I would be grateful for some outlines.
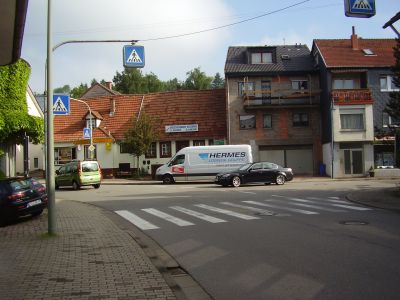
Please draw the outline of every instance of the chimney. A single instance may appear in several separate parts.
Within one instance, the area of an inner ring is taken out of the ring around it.
[[[109,115],[112,116],[114,116],[116,108],[115,104],[115,100],[114,98],[110,98],[110,111]]]
[[[351,41],[352,50],[358,50],[359,48],[358,42],[358,38],[356,34],[355,33],[355,28],[356,27],[352,26],[352,30]]]
[[[112,82],[106,82],[105,85],[108,89],[112,90]]]

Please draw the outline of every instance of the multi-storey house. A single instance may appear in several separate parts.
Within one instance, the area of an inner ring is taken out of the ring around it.
[[[312,52],[314,62],[320,73],[321,92],[321,110],[323,154],[327,172],[331,177],[364,176],[372,166],[393,165],[393,143],[381,138],[383,132],[387,131],[391,119],[383,112],[389,99],[388,92],[394,89],[391,83],[391,74],[390,67],[394,64],[393,49],[396,40],[384,39],[363,39],[356,36],[354,28],[350,39],[318,39],[313,41]]]
[[[306,45],[289,45],[285,46],[253,46],[229,47],[225,67],[228,134],[228,144],[248,144],[252,146],[253,155],[255,160],[269,161],[293,168],[295,174],[301,174],[314,175],[318,174],[322,160],[322,151],[320,139],[321,129],[319,99],[320,101],[319,79],[314,67],[310,51]]]

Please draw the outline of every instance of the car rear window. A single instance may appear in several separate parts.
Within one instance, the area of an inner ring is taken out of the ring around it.
[[[94,162],[93,163],[87,162],[82,164],[82,172],[91,172],[98,171],[99,167],[98,169],[98,164]]]
[[[10,186],[12,190],[12,191],[17,192],[23,190],[29,189],[30,187],[29,181],[21,179],[23,180],[18,180],[12,181],[10,182]]]

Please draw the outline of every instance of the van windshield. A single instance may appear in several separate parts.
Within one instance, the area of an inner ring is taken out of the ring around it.
[[[98,169],[98,164],[94,162],[87,162],[82,164],[82,172],[91,172],[98,171],[99,167]]]
[[[168,165],[171,166],[177,165],[179,164],[183,164],[185,161],[185,155],[183,154],[179,155],[178,155],[173,158]]]

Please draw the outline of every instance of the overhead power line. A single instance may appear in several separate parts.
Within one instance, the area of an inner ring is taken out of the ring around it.
[[[254,20],[286,10],[303,4],[312,0],[304,0],[282,8],[272,11],[261,14],[254,17],[249,18],[239,21],[207,29],[181,34],[167,36],[155,38],[145,39],[139,39],[140,42],[153,41],[162,40],[176,38],[188,36],[213,31],[229,27]]]

